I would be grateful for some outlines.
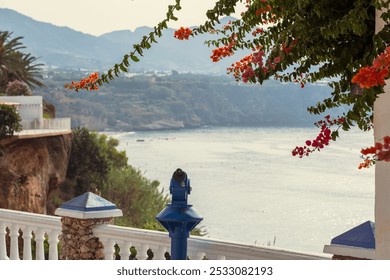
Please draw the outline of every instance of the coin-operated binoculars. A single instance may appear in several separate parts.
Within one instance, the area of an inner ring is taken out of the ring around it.
[[[203,219],[197,211],[188,204],[188,196],[191,192],[190,180],[185,172],[178,168],[173,174],[170,184],[170,193],[172,196],[172,202],[166,206],[166,208],[159,213],[156,218],[168,231],[171,239],[171,260],[187,260],[187,241],[190,231],[196,227]]]

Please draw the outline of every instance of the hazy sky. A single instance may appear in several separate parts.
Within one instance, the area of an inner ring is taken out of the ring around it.
[[[49,22],[61,26],[67,26],[78,31],[95,35],[98,35],[115,30],[131,29],[132,30],[139,26],[153,26],[160,21],[164,19],[168,5],[175,4],[175,0],[72,0],[0,0],[0,8],[7,8],[15,10],[38,21]],[[181,0],[183,10],[177,13],[180,20],[169,26],[176,28],[183,26],[189,26],[202,24],[206,19],[205,12],[214,6],[215,0]]]

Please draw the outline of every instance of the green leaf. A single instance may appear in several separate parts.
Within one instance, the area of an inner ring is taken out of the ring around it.
[[[109,84],[109,82],[107,74],[102,74],[101,78],[103,82]]]
[[[176,3],[175,8],[177,11],[181,10],[180,0],[176,0]]]
[[[164,29],[169,28],[167,26],[167,22],[165,19],[161,24]]]
[[[150,43],[146,40],[145,40],[141,43],[141,47],[145,49],[150,49],[151,47]]]
[[[130,64],[128,60],[129,60],[130,56],[126,54],[124,57],[123,61],[122,62],[125,67],[130,67]]]
[[[135,50],[136,50],[139,55],[143,56],[143,51],[141,46],[139,45],[134,45]],[[131,54],[131,58],[134,60],[133,58],[134,54]]]
[[[128,72],[127,68],[125,67],[123,63],[122,63],[118,66],[120,66],[121,71],[126,72]]]
[[[157,43],[157,40],[156,42],[155,37],[153,32],[152,31],[149,35],[150,41],[154,43]]]
[[[111,80],[115,79],[114,78],[113,73],[112,75],[113,70],[111,69],[110,69],[107,74],[108,78]]]
[[[133,61],[135,62],[139,62],[140,61],[138,57],[136,55],[132,54],[130,55],[132,56],[130,56]]]

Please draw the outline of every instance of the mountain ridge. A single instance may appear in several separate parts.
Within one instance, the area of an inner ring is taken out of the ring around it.
[[[41,60],[45,65],[65,68],[103,70],[111,67],[122,60],[123,55],[130,52],[133,44],[139,43],[143,36],[148,35],[154,28],[143,26],[137,28],[133,31],[129,30],[118,30],[96,36],[74,30],[68,27],[55,25],[35,20],[10,9],[0,8],[0,29],[12,32],[15,37],[23,37],[22,43],[26,46],[26,50]],[[173,38],[174,29],[168,28],[163,31],[163,36],[157,39],[158,43],[145,53],[145,55],[140,62],[131,66],[135,71],[150,70],[173,70],[183,72],[212,73],[224,74],[227,68],[233,61],[228,59],[219,63],[213,63],[210,58],[211,50],[203,42],[211,37],[211,35],[198,36],[188,41],[179,41]]]

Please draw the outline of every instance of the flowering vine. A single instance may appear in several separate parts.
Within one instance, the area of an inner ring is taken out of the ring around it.
[[[340,117],[332,119],[328,114],[324,119],[314,124],[320,128],[320,132],[316,138],[312,140],[306,140],[305,146],[297,146],[292,152],[292,156],[298,156],[301,158],[304,156],[308,156],[315,151],[319,151],[328,146],[331,140],[335,140],[337,136],[337,132],[344,122],[344,118]],[[333,131],[329,128],[333,126],[338,126],[336,130]]]
[[[217,62],[223,58],[225,57],[234,55],[233,47],[235,46],[234,36],[232,36],[230,43],[221,47],[212,50],[212,55],[209,57],[211,58],[213,62]]]
[[[292,151],[293,155],[301,157],[306,156],[315,151],[319,151],[328,146],[331,140],[336,140],[339,129],[348,130],[355,123],[364,131],[372,128],[372,109],[377,93],[371,94],[352,95],[347,91],[352,91],[351,79],[357,68],[362,68],[360,77],[354,78],[353,83],[362,82],[364,86],[373,79],[379,87],[384,84],[383,80],[388,74],[388,50],[376,59],[372,68],[360,67],[370,63],[369,57],[375,54],[372,41],[374,34],[373,10],[369,9],[370,3],[366,2],[360,2],[353,5],[345,3],[340,3],[340,10],[349,11],[344,14],[329,14],[328,10],[323,1],[290,1],[288,5],[281,5],[277,0],[245,0],[247,11],[241,14],[243,19],[227,23],[221,30],[215,31],[212,21],[220,14],[223,0],[219,2],[221,6],[216,5],[214,17],[209,13],[210,21],[204,25],[192,30],[194,35],[206,32],[225,35],[220,39],[207,41],[208,44],[217,47],[212,51],[211,60],[216,63],[225,57],[234,55],[236,49],[251,49],[252,53],[235,62],[227,69],[227,73],[233,75],[236,80],[246,83],[261,83],[271,77],[286,82],[290,81],[298,84],[303,88],[305,84],[315,82],[327,77],[341,76],[340,81],[328,83],[334,90],[332,97],[328,98],[314,106],[307,108],[311,114],[322,114],[326,110],[346,104],[352,108],[341,118],[331,119],[329,115],[324,120],[315,124],[320,128],[320,132],[316,138],[305,142],[305,146],[297,147]],[[327,13],[326,18],[335,15],[334,20],[322,21],[322,13]],[[324,62],[317,70],[312,71],[311,66]],[[293,71],[285,71],[289,67],[294,66]],[[332,131],[331,126],[338,126]],[[335,39],[339,42],[335,46]],[[360,46],[364,50],[357,50]],[[371,75],[366,75],[370,71]]]
[[[166,18],[153,27],[153,31],[143,37],[140,43],[133,45],[133,50],[129,53],[125,54],[121,62],[116,64],[105,73],[101,74],[100,77],[97,75],[90,76],[77,82],[72,82],[63,86],[69,90],[95,90],[104,84],[108,84],[122,73],[129,71],[127,70],[131,65],[131,63],[135,63],[140,61],[140,57],[144,56],[144,51],[150,49],[153,43],[157,43],[157,38],[163,37],[162,31],[168,28],[168,22],[178,20],[174,13],[177,11],[181,10],[181,0],[175,0],[175,5],[168,5],[168,10],[166,14]],[[192,34],[188,30],[183,28],[183,30],[177,35],[186,40]]]
[[[188,28],[181,27],[181,28],[175,31],[174,33],[174,37],[180,40],[188,40],[189,38],[192,34],[192,30]]]
[[[381,53],[378,57],[374,59],[372,65],[360,68],[357,74],[352,78],[352,82],[358,84],[362,88],[370,89],[371,88],[385,85],[385,79],[389,78],[390,58],[390,47],[386,47],[383,53]],[[358,169],[368,168],[374,165],[378,161],[383,161],[390,162],[390,136],[385,136],[383,139],[383,143],[379,142],[376,142],[375,145],[361,150],[363,162],[359,164]]]
[[[214,7],[206,12],[207,19],[205,23],[192,29],[182,27],[173,34],[178,40],[188,40],[190,36],[196,36],[204,33],[218,35],[217,39],[205,41],[214,48],[210,57],[215,62],[236,54],[239,49],[250,50],[250,54],[239,60],[226,70],[236,79],[248,83],[261,83],[272,77],[281,81],[298,83],[303,87],[308,83],[331,80],[328,84],[332,89],[330,96],[307,110],[312,114],[322,115],[326,110],[346,105],[347,110],[342,119],[325,118],[324,123],[317,123],[320,129],[320,133],[317,138],[306,141],[306,145],[296,150],[296,156],[307,155],[328,145],[330,139],[335,140],[339,128],[347,131],[355,125],[364,130],[372,129],[373,105],[378,95],[383,92],[383,86],[390,70],[390,9],[390,1],[363,0],[355,1],[333,1],[330,9],[329,1],[311,0],[216,0]],[[162,34],[162,30],[166,28],[169,20],[177,20],[173,12],[181,9],[180,0],[174,0],[175,4],[168,7],[167,18],[154,27],[154,31],[145,35],[139,44],[133,45],[133,50],[125,55],[121,63],[116,64],[99,78],[75,83],[71,83],[68,87],[72,89],[94,89],[96,85],[108,83],[122,72],[126,72],[131,62],[138,62],[145,52]],[[240,19],[234,20],[222,27],[217,27],[222,17],[232,15],[240,2],[247,6]],[[375,34],[375,10],[383,10],[381,17],[386,24],[383,29]],[[368,154],[376,160],[383,160],[383,156],[377,156],[386,149],[375,149],[375,154]],[[357,84],[359,87],[358,94],[352,94]],[[339,127],[333,131],[329,128],[335,125]],[[374,152],[372,148],[363,153]]]
[[[378,56],[373,62],[373,65],[360,68],[358,72],[352,79],[352,83],[356,83],[362,88],[371,88],[377,86],[383,86],[385,83],[385,79],[389,77],[390,59],[390,46],[385,49],[383,53]]]
[[[82,89],[91,91],[94,90],[98,90],[99,88],[96,83],[96,82],[99,78],[98,72],[93,72],[95,73],[90,74],[90,76],[86,78],[80,80],[79,82],[75,82],[73,81],[69,84],[65,84],[64,87],[69,90],[74,90],[77,92]]]
[[[374,165],[376,161],[383,161],[390,162],[390,136],[385,136],[383,139],[383,143],[379,142],[376,142],[375,145],[361,150],[362,157],[364,161],[363,162],[359,164],[359,169],[365,168],[369,168],[370,166]]]

